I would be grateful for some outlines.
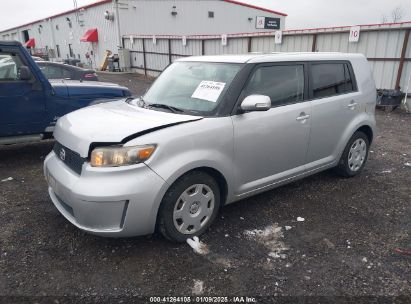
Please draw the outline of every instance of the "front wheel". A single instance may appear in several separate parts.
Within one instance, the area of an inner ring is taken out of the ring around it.
[[[353,135],[347,144],[342,155],[338,165],[336,168],[336,172],[340,175],[346,177],[352,177],[360,173],[365,165],[368,156],[369,146],[369,140],[366,134],[360,131],[356,131]]]
[[[172,241],[179,242],[185,242],[187,238],[200,235],[205,232],[214,220],[217,215],[220,205],[220,191],[217,182],[209,175],[200,171],[194,171],[183,176],[172,185],[165,195],[160,206],[158,227],[163,236]]]

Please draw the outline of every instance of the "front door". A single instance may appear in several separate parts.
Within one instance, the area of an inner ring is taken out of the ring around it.
[[[234,128],[234,154],[235,162],[234,175],[236,179],[236,195],[243,195],[258,189],[268,187],[275,183],[304,171],[306,160],[306,154],[309,140],[311,107],[307,97],[305,63],[287,63],[256,66],[240,97],[240,101],[250,95],[256,94],[269,96],[272,103],[272,108],[265,112],[252,112],[234,115],[232,119]]]
[[[20,55],[18,49],[6,47],[0,49],[0,136],[5,136],[40,133],[45,130],[43,124],[46,113],[44,92],[40,86],[33,86],[36,81],[33,75],[31,80],[20,80],[19,75],[20,66],[26,65]]]

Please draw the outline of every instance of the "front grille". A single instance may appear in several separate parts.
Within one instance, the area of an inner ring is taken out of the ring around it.
[[[82,170],[82,166],[86,160],[83,158],[77,153],[62,145],[58,142],[56,141],[54,145],[53,150],[57,157],[66,164],[69,168],[75,172],[80,175]]]

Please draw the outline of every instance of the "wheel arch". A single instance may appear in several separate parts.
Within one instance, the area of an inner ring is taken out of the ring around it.
[[[226,177],[218,170],[210,166],[199,166],[190,169],[180,174],[169,186],[167,190],[180,179],[184,176],[192,172],[197,171],[203,172],[209,175],[213,178],[214,178],[218,185],[220,190],[220,196],[221,206],[225,205],[227,199],[228,193],[228,185]]]
[[[369,144],[371,144],[373,140],[373,136],[374,136],[372,128],[368,125],[362,125],[361,127],[357,128],[357,129],[354,133],[358,131],[360,131],[364,133],[367,137],[369,141]]]
[[[199,166],[190,169],[182,173],[170,183],[164,193],[163,197],[172,186],[179,180],[184,176],[188,174],[196,171],[203,172],[209,175],[214,178],[217,183],[219,187],[220,193],[220,208],[226,205],[227,200],[228,196],[228,183],[226,177],[218,170],[212,167],[208,166]],[[160,211],[162,200],[161,200],[156,212],[157,212],[156,217],[156,231],[158,227]]]

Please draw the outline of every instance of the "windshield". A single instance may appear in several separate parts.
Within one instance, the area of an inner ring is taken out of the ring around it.
[[[204,114],[215,109],[241,67],[241,64],[200,62],[176,62],[169,66],[159,77],[150,88],[144,97],[144,101],[148,106],[151,104],[159,104],[183,110],[185,112],[198,112]]]

